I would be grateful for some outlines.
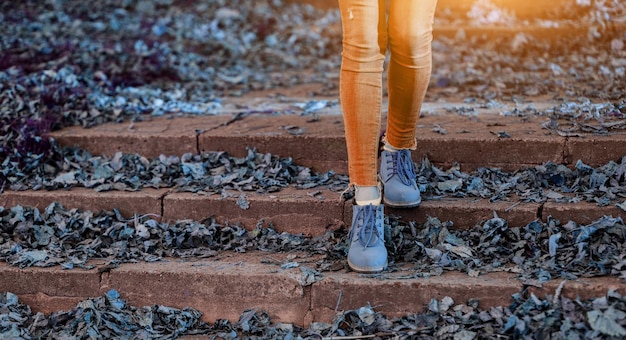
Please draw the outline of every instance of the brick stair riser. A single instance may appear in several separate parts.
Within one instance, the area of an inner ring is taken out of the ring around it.
[[[276,265],[265,264],[260,261],[270,255],[273,260],[284,259],[286,255],[261,253],[247,254],[223,253],[219,258],[188,261],[174,259],[138,265],[124,264],[109,271],[87,270],[63,270],[59,268],[17,268],[0,263],[0,288],[18,295],[21,302],[29,304],[34,312],[49,313],[73,308],[80,300],[104,295],[110,288],[120,291],[123,299],[134,306],[164,305],[177,308],[192,307],[202,312],[204,321],[213,322],[219,319],[237,320],[243,311],[252,308],[268,311],[273,322],[284,322],[307,326],[312,322],[330,322],[337,311],[348,310],[370,305],[390,317],[422,312],[433,298],[452,297],[456,304],[466,303],[470,299],[477,299],[482,310],[496,305],[506,307],[512,302],[511,295],[524,289],[524,284],[509,273],[493,273],[471,278],[464,273],[452,272],[427,278],[384,280],[362,277],[354,273],[337,272],[327,273],[324,279],[309,286],[302,286],[300,282],[301,273],[298,268],[284,270]],[[611,288],[622,294],[626,293],[624,284],[617,278],[605,277],[567,281],[561,293],[563,297],[586,299],[602,296]],[[529,290],[541,298],[555,295],[560,281],[547,282],[542,288],[533,287]]]
[[[570,9],[577,4],[574,0],[529,1],[507,0],[490,0],[489,2],[498,8],[515,15],[517,18],[530,20],[534,19],[553,18],[558,14],[559,10]],[[454,0],[437,0],[437,12],[447,12],[458,15],[459,19],[466,19],[468,14],[479,0],[468,1]],[[333,9],[338,8],[338,0],[286,0],[285,3],[292,3],[309,4],[321,9]],[[580,13],[585,13],[585,7],[580,7]]]
[[[462,171],[473,171],[482,167],[498,168],[504,171],[513,171],[527,167],[533,167],[550,161],[558,164],[573,165],[580,160],[591,166],[601,166],[611,161],[619,161],[626,153],[626,143],[620,143],[624,138],[620,136],[594,136],[583,139],[550,136],[545,138],[501,139],[494,137],[482,139],[463,139],[453,135],[438,136],[430,133],[417,136],[418,149],[412,153],[413,160],[418,164],[426,157],[435,165],[445,169],[455,164],[459,165]],[[242,138],[234,137],[205,137],[200,152],[224,151],[235,157],[242,157],[246,155],[246,147],[254,148],[261,153],[269,153],[283,157],[291,157],[295,164],[310,167],[315,171],[322,172],[333,171],[340,174],[347,174],[347,155],[343,138],[339,137],[321,137],[307,140],[303,137],[250,137]],[[197,150],[192,143],[181,142],[181,138],[152,136],[149,141],[140,136],[128,137],[117,137],[113,135],[57,137],[58,144],[70,146],[80,145],[88,150],[94,155],[106,155],[110,157],[116,152],[136,153],[148,158],[154,158],[162,154],[171,155],[196,154]]]
[[[136,153],[148,158],[154,158],[162,154],[169,155],[215,151],[223,151],[240,158],[247,154],[247,147],[282,157],[291,157],[294,162],[320,172],[334,171],[341,174],[347,174],[347,156],[342,124],[337,122],[340,116],[322,116],[319,122],[307,124],[306,117],[294,116],[271,117],[251,116],[238,123],[196,136],[194,129],[213,126],[228,117],[223,116],[180,119],[183,123],[168,122],[172,130],[165,133],[155,134],[153,129],[162,123],[164,119],[155,119],[152,123],[136,124],[136,130],[130,131],[115,124],[108,124],[90,129],[68,128],[51,134],[61,146],[80,146],[95,155],[113,156],[116,152]],[[481,167],[495,167],[508,171],[537,166],[549,161],[572,166],[579,160],[594,167],[601,166],[610,161],[619,161],[626,153],[626,135],[616,134],[579,137],[560,137],[540,128],[541,118],[534,118],[532,122],[521,122],[517,119],[493,116],[474,122],[462,116],[447,115],[443,116],[426,116],[420,119],[417,134],[417,149],[413,154],[413,160],[418,163],[426,156],[435,165],[446,168],[457,162],[463,171],[472,171]],[[307,131],[302,136],[293,136],[279,128],[286,124],[306,127]],[[432,131],[435,123],[451,130],[444,135]],[[507,132],[510,138],[501,138],[496,134],[500,130]]]
[[[307,122],[310,118],[296,115],[252,116],[224,125],[231,118],[224,116],[168,119],[156,118],[150,122],[138,122],[131,131],[123,124],[105,124],[91,129],[69,128],[57,132],[53,135],[61,145],[78,145],[95,155],[104,154],[110,156],[119,151],[138,154],[151,158],[161,154],[174,155],[221,150],[238,157],[247,155],[246,147],[256,148],[260,152],[293,158],[294,163],[305,165],[322,172],[347,173],[347,159],[341,117],[336,115],[321,115],[317,122]],[[93,190],[5,192],[0,198],[9,205],[22,204],[44,208],[55,199],[67,207],[96,211],[116,208],[129,217],[136,213],[162,216],[162,221],[185,219],[203,220],[213,216],[221,223],[241,224],[252,229],[261,219],[278,230],[319,236],[328,230],[351,224],[352,210],[349,203],[341,201],[339,193],[322,190],[321,196],[312,197],[308,192],[313,190],[286,189],[270,194],[246,193],[251,208],[244,210],[236,203],[238,192],[232,198],[224,199],[217,195],[210,196],[176,192],[172,190],[144,190],[135,193],[117,192],[97,193]],[[421,118],[417,133],[418,149],[413,154],[414,161],[419,162],[425,157],[444,169],[458,162],[464,172],[481,167],[495,167],[510,171],[542,164],[548,161],[571,166],[579,159],[592,166],[601,166],[612,160],[619,161],[626,153],[626,135],[588,136],[584,138],[560,137],[541,129],[542,118],[521,119],[488,114],[475,119],[454,115],[428,115]],[[605,215],[621,216],[622,211],[614,206],[600,208],[593,204],[572,205],[519,203],[515,200],[490,204],[487,200],[464,199],[425,199],[419,209],[400,210],[388,208],[385,212],[423,223],[429,215],[454,223],[455,228],[469,228],[492,217],[494,211],[514,226],[522,226],[538,218],[545,220],[549,215],[564,221],[572,219],[579,223],[589,223]],[[280,126],[299,126],[307,128],[304,135],[294,136],[285,132]],[[450,130],[444,135],[431,131],[436,123]],[[498,130],[506,131],[510,138],[498,138]],[[197,135],[196,130],[206,131]]]
[[[142,215],[147,214],[162,222],[171,222],[184,219],[200,221],[213,217],[219,222],[239,225],[252,230],[262,219],[265,226],[271,226],[278,231],[311,236],[319,236],[328,231],[350,226],[352,217],[351,201],[342,201],[339,193],[326,190],[321,191],[321,196],[311,197],[306,190],[287,189],[275,194],[265,194],[247,193],[247,199],[251,206],[245,210],[238,205],[236,197],[223,199],[216,195],[209,196],[149,189],[138,192],[96,192],[90,189],[76,189],[68,191],[6,191],[0,195],[0,199],[6,207],[18,205],[31,206],[43,210],[53,202],[57,202],[68,208],[75,208],[97,212],[104,210],[118,209],[123,216],[130,218],[135,214]],[[589,224],[606,215],[626,218],[626,214],[616,206],[598,207],[595,203],[560,204],[548,202],[544,204],[532,203],[520,203],[516,201],[491,203],[486,200],[448,198],[444,199],[424,200],[418,209],[396,209],[387,207],[384,212],[388,215],[400,216],[403,220],[424,223],[428,217],[436,217],[443,221],[451,221],[456,229],[467,229],[493,218],[494,213],[507,220],[511,227],[522,227],[537,219],[545,221],[550,216],[565,223],[572,220],[580,224]]]

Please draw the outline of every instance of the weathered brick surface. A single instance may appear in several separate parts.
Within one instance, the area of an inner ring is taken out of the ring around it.
[[[347,173],[347,155],[343,133],[343,125],[341,117],[337,115],[324,115],[318,121],[312,122],[310,116],[285,115],[273,116],[253,115],[218,129],[204,132],[199,138],[199,150],[204,151],[225,151],[232,155],[240,157],[247,154],[246,148],[252,148],[262,153],[269,153],[282,157],[291,157],[295,164],[311,167],[318,171],[325,172],[331,170],[340,173]],[[290,134],[288,130],[299,131],[303,134],[294,135]]]
[[[95,154],[111,155],[118,151],[138,153],[147,157],[155,157],[161,154],[181,155],[186,152],[224,151],[239,157],[247,155],[247,146],[261,152],[267,152],[283,157],[292,157],[295,163],[311,167],[322,172],[332,170],[338,173],[347,173],[347,156],[343,134],[343,123],[339,114],[321,115],[318,121],[312,122],[309,116],[287,115],[251,115],[221,127],[228,116],[167,119],[159,117],[147,122],[136,122],[133,130],[122,129],[119,124],[106,124],[89,129],[72,128],[53,133],[61,145],[78,144]],[[417,133],[418,147],[413,157],[417,161],[426,156],[435,164],[448,166],[457,161],[463,170],[471,170],[478,167],[497,166],[509,171],[523,166],[541,164],[547,161],[563,162],[564,138],[557,136],[550,136],[541,131],[539,121],[521,121],[516,118],[499,116],[491,114],[475,118],[446,114],[425,115],[421,118]],[[444,135],[432,131],[434,126],[444,127],[449,132]],[[302,135],[291,135],[286,128],[302,129]],[[444,110],[443,106],[431,105],[433,111]],[[511,138],[498,137],[498,132],[506,132]],[[164,129],[162,133],[154,134],[157,129]],[[200,131],[196,143],[196,130]]]
[[[64,297],[86,297],[99,295],[99,282],[100,278],[97,270],[63,270],[59,267],[45,268],[29,267],[31,268],[22,268],[11,266],[4,262],[0,262],[0,291],[10,291],[16,294],[33,294],[42,293],[49,296]]]
[[[327,320],[332,318],[336,310],[345,310],[358,308],[369,304],[388,316],[399,316],[422,312],[433,298],[438,299],[449,296],[457,303],[466,303],[468,299],[478,299],[481,308],[500,305],[505,306],[511,303],[511,294],[519,292],[522,287],[521,283],[513,278],[511,274],[495,273],[474,278],[462,273],[454,272],[448,272],[443,275],[426,278],[406,279],[393,279],[393,275],[402,277],[402,273],[391,274],[392,278],[385,280],[374,278],[363,278],[354,273],[337,273],[312,286],[312,309],[315,320]]]
[[[537,25],[520,25],[509,27],[499,27],[471,25],[462,26],[452,25],[440,25],[434,27],[433,32],[434,40],[442,37],[453,38],[458,37],[460,33],[467,38],[473,37],[484,40],[508,38],[512,39],[520,33],[530,37],[542,40],[553,40],[561,39],[565,36],[572,38],[587,39],[590,26],[578,25],[561,25],[553,27],[545,27]],[[606,33],[608,36],[612,35],[619,36],[620,30],[623,30],[624,26],[619,24],[614,27],[610,27]]]
[[[550,13],[554,13],[555,9],[565,6],[572,6],[571,0],[563,0],[541,1],[537,2],[529,1],[495,0],[489,2],[495,5],[514,14],[519,17],[529,17],[534,18],[543,17]],[[437,7],[437,11],[450,11],[454,13],[466,14],[477,1],[442,0],[438,0]],[[309,4],[322,9],[333,8],[337,8],[338,4],[336,0],[286,0],[287,3],[296,3]]]
[[[55,312],[64,311],[68,311],[76,307],[78,303],[86,299],[100,295],[79,297],[66,297],[52,296],[42,293],[38,293],[36,294],[18,294],[19,302],[20,303],[29,305],[31,309],[34,313],[40,312],[47,315]]]
[[[565,138],[547,134],[541,127],[542,118],[536,117],[522,120],[516,117],[501,116],[493,113],[470,117],[450,114],[434,115],[428,115],[420,118],[417,133],[417,149],[413,154],[413,158],[416,162],[426,156],[433,164],[449,166],[453,163],[459,163],[461,170],[470,171],[482,167],[498,167],[505,171],[510,171],[525,167],[538,165],[550,161],[562,164],[565,144]],[[445,129],[445,134],[435,132],[435,126],[438,130]]]
[[[238,320],[241,313],[248,309],[266,310],[275,322],[303,323],[309,307],[309,298],[305,289],[299,282],[300,269],[281,270],[279,266],[260,263],[265,257],[285,258],[281,255],[257,253],[249,255],[220,255],[219,259],[196,260],[188,262],[176,259],[161,262],[123,265],[111,271],[103,280],[103,290],[113,288],[122,292],[122,297],[134,305],[143,306],[157,303],[179,308],[193,307],[203,312],[203,320],[213,322],[218,319]]]
[[[499,168],[504,171],[512,171],[522,168],[540,165],[550,161],[557,163],[562,163],[561,148],[558,140],[532,139],[499,139],[495,137],[479,137],[459,138],[443,136],[439,138],[418,138],[419,151],[414,152],[413,158],[417,161],[423,157],[427,157],[434,164],[446,169],[458,162],[462,171],[471,171],[483,167]]]
[[[332,171],[342,174],[347,173],[348,169],[345,142],[342,137],[328,136],[303,136],[297,137],[282,135],[252,135],[241,136],[226,133],[225,135],[218,134],[200,136],[200,152],[215,151],[225,151],[234,156],[241,157],[246,156],[248,147],[262,153],[268,153],[283,158],[291,157],[295,164],[310,167],[314,171],[323,172]]]
[[[304,275],[299,268],[281,269],[281,264],[294,261],[303,266],[313,266],[319,258],[300,253],[287,254],[256,252],[244,254],[221,252],[213,258],[197,259],[166,258],[159,262],[126,264],[101,273],[97,270],[63,270],[59,267],[21,269],[0,263],[0,291],[10,291],[18,295],[21,302],[29,304],[35,312],[49,313],[73,308],[80,300],[101,296],[110,289],[117,289],[126,301],[135,306],[146,306],[160,304],[178,308],[192,307],[202,312],[204,321],[212,322],[218,319],[238,320],[242,312],[251,308],[268,311],[274,322],[284,322],[307,326],[312,322],[331,322],[337,311],[353,309],[369,305],[390,317],[422,312],[433,298],[440,299],[446,296],[453,298],[456,304],[465,303],[470,299],[477,299],[481,308],[493,306],[508,306],[511,302],[511,295],[522,291],[524,284],[509,273],[493,273],[473,277],[457,272],[447,272],[442,275],[422,278],[407,278],[413,271],[406,270],[384,273],[385,279],[365,277],[356,273],[347,271],[325,272],[323,279],[308,286],[302,286]],[[617,277],[602,278],[584,278],[564,282],[563,290],[556,290],[562,281],[558,279],[546,282],[541,288],[531,287],[530,291],[542,299],[558,293],[566,297],[586,299],[603,296],[611,288],[625,295],[626,285]],[[96,261],[94,265],[103,266]]]
[[[491,203],[487,200],[445,198],[447,199],[436,199],[430,200],[425,198],[417,209],[402,209],[385,207],[385,214],[390,215],[401,216],[404,221],[415,221],[421,224],[425,223],[429,217],[437,217],[441,222],[452,221],[455,229],[469,229],[480,223],[484,222],[494,217],[494,212],[500,217],[506,219],[510,226],[523,226],[537,218],[537,210],[540,204],[530,203],[517,204],[513,202],[503,202]],[[345,206],[344,219],[346,225],[350,225],[352,217],[352,206],[348,204]]]
[[[584,300],[602,297],[606,295],[608,291],[613,290],[623,295],[626,294],[626,285],[622,279],[615,277],[596,277],[594,278],[581,278],[574,280],[563,280],[555,279],[544,283],[541,287],[529,286],[529,291],[537,296],[554,298],[557,294],[572,299],[579,299]]]
[[[567,162],[574,165],[578,160],[582,160],[585,164],[596,167],[601,166],[611,161],[620,163],[623,157],[626,156],[626,135],[622,134],[612,134],[604,136],[585,136],[584,138],[572,137],[568,138],[567,145]]]
[[[626,218],[626,212],[615,206],[611,206],[599,207],[597,204],[588,202],[579,202],[575,204],[549,202],[544,204],[542,211],[543,220],[545,220],[550,216],[557,219],[563,223],[566,223],[571,220],[581,224],[589,224],[597,220],[606,215],[607,216]]]
[[[146,157],[156,157],[161,154],[172,155],[181,155],[188,152],[224,151],[236,157],[246,156],[248,147],[263,153],[270,153],[282,157],[291,157],[295,164],[311,167],[316,171],[324,172],[332,170],[338,173],[347,173],[347,155],[343,133],[343,122],[339,114],[320,115],[320,120],[312,122],[310,116],[288,115],[256,115],[246,116],[227,125],[221,125],[229,120],[230,116],[219,116],[167,119],[160,116],[148,122],[137,122],[131,131],[119,124],[106,124],[89,129],[69,128],[53,133],[61,145],[79,145],[93,153],[111,155],[118,151],[141,154]],[[423,116],[420,120],[417,132],[417,149],[412,156],[417,163],[426,156],[435,165],[446,168],[458,162],[462,171],[471,171],[481,167],[498,167],[505,171],[512,171],[525,167],[539,165],[549,161],[572,166],[579,158],[588,165],[599,166],[611,160],[619,161],[626,152],[626,143],[622,143],[626,137],[614,135],[609,137],[565,138],[541,129],[542,117],[522,118],[497,115],[498,111],[486,110],[485,114],[470,117],[444,113],[446,106],[428,104],[429,110],[434,113]],[[289,134],[288,129],[301,129],[302,134],[296,135]],[[444,128],[448,133],[443,134],[433,131],[434,127]],[[544,108],[548,103],[540,103]]]
[[[204,116],[202,117],[181,117],[174,119],[169,119],[162,117],[156,117],[148,121],[131,123],[112,123],[101,125],[88,129],[77,127],[71,127],[56,131],[52,135],[60,145],[73,146],[77,145],[89,151],[95,155],[112,155],[119,151],[132,154],[136,153],[148,158],[157,157],[162,154],[179,156],[185,153],[197,153],[197,130],[207,126],[216,126],[228,120],[228,116]]]
[[[123,216],[130,217],[136,214],[150,214],[164,222],[186,219],[201,220],[212,217],[220,223],[240,224],[251,230],[262,219],[265,226],[271,226],[279,231],[312,236],[320,235],[329,230],[350,226],[352,217],[352,201],[343,201],[338,192],[320,190],[318,195],[312,196],[318,189],[301,190],[290,187],[275,193],[261,194],[254,192],[244,192],[250,208],[244,209],[237,203],[239,192],[233,192],[234,196],[226,198],[216,195],[207,196],[190,193],[178,193],[164,189],[160,190],[148,189],[138,192],[96,192],[90,189],[77,188],[67,191],[5,191],[0,196],[3,205],[8,207],[17,205],[32,206],[42,210],[55,200],[67,208],[75,208],[97,212],[104,210],[118,209]],[[397,209],[386,207],[385,214],[399,216],[404,220],[425,223],[429,217],[435,217],[443,222],[452,221],[455,228],[467,229],[493,218],[495,213],[508,221],[510,226],[523,226],[539,217],[544,221],[551,216],[565,223],[570,220],[583,224],[590,224],[603,216],[626,217],[625,213],[615,206],[598,207],[595,203],[581,202],[575,204],[548,202],[544,204],[519,202],[515,200],[492,203],[485,199],[469,198],[448,198],[432,199],[425,196],[422,203],[417,209]]]
[[[273,226],[277,231],[313,236],[322,234],[331,229],[350,226],[352,217],[352,206],[350,201],[344,202],[337,191],[320,190],[318,195],[312,196],[318,189],[300,190],[290,187],[275,193],[261,194],[254,192],[244,192],[249,209],[244,209],[237,203],[239,192],[233,192],[234,196],[226,198],[216,195],[207,196],[189,193],[178,193],[164,189],[160,190],[148,189],[138,192],[96,192],[90,189],[75,188],[68,191],[5,191],[0,196],[3,206],[25,205],[44,209],[55,200],[65,207],[93,211],[118,209],[123,216],[130,217],[136,214],[150,214],[164,222],[170,222],[181,219],[203,220],[214,216],[219,223],[240,224],[251,230],[262,219],[265,226]],[[617,206],[598,207],[595,203],[582,202],[571,204],[548,202],[544,204],[519,202],[515,200],[492,203],[485,199],[469,198],[444,198],[432,199],[425,196],[422,203],[417,209],[397,209],[386,207],[385,214],[399,216],[404,220],[425,223],[429,217],[435,217],[443,221],[452,221],[455,228],[466,229],[493,218],[495,213],[508,221],[510,226],[523,226],[539,217],[545,221],[550,215],[565,223],[570,220],[583,224],[590,224],[603,216],[624,217],[625,213]]]
[[[318,190],[300,190],[292,188],[286,188],[277,193],[261,194],[253,192],[245,193],[249,207],[245,210],[237,203],[238,197],[221,198],[217,195],[206,196],[188,193],[175,193],[167,195],[164,200],[164,220],[188,219],[203,220],[210,217],[214,217],[221,223],[228,222],[232,224],[239,223],[249,229],[253,229],[262,218],[265,226],[272,225],[279,233],[284,231],[296,234],[302,233],[306,235],[321,235],[329,229],[334,229],[342,226],[344,201],[340,197],[340,193],[324,190],[318,197],[307,194]]]
[[[53,202],[58,202],[66,208],[74,208],[96,212],[103,210],[107,210],[118,209],[123,216],[131,216],[136,213],[141,214],[151,214],[158,218],[162,214],[161,206],[162,198],[167,192],[167,190],[146,189],[136,192],[108,191],[110,192],[97,192],[91,189],[79,188],[74,188],[70,190],[41,191],[6,191],[0,194],[0,205],[9,206],[21,205],[26,206],[35,207],[41,210],[44,209]]]

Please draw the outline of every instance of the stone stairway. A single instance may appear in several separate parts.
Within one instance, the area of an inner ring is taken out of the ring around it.
[[[329,322],[337,311],[357,308],[369,304],[390,317],[421,311],[434,298],[449,296],[459,303],[476,298],[482,308],[511,304],[511,295],[525,289],[541,297],[559,292],[565,296],[587,298],[601,296],[612,288],[626,294],[626,285],[617,277],[582,278],[568,281],[562,286],[562,280],[551,280],[539,287],[529,286],[515,278],[515,273],[500,272],[471,277],[464,273],[450,272],[426,278],[412,276],[412,269],[402,267],[381,279],[341,269],[325,273],[322,280],[307,285],[303,266],[314,267],[318,258],[302,253],[221,253],[209,259],[186,260],[173,258],[153,263],[123,264],[116,268],[107,268],[103,262],[94,261],[95,268],[90,270],[51,268],[18,268],[0,263],[0,290],[14,292],[35,311],[49,312],[72,308],[78,301],[102,294],[112,288],[117,289],[128,302],[138,306],[156,304],[178,307],[192,306],[204,313],[203,320],[237,319],[245,309],[256,308],[268,311],[273,321],[307,325],[318,321]],[[147,158],[219,150],[235,156],[245,156],[247,147],[283,157],[292,157],[295,163],[323,172],[348,173],[342,121],[337,98],[313,98],[330,102],[313,121],[310,116],[284,113],[294,111],[294,103],[304,103],[312,98],[253,94],[239,98],[224,99],[222,115],[200,117],[156,118],[143,122],[101,125],[90,129],[67,128],[52,134],[59,144],[84,148],[94,154],[137,153]],[[518,117],[501,114],[514,107],[476,108],[476,115],[467,116],[448,112],[450,107],[468,106],[460,102],[425,102],[418,132],[419,150],[413,154],[416,163],[425,158],[443,170],[457,164],[463,172],[483,167],[497,167],[507,171],[540,165],[548,161],[572,167],[578,159],[591,166],[598,166],[621,159],[626,153],[626,134],[587,135],[583,138],[560,136],[541,127],[546,117]],[[236,203],[237,199],[178,192],[167,189],[148,189],[137,192],[108,191],[102,192],[78,188],[61,191],[3,191],[0,200],[6,206],[25,205],[42,209],[55,201],[66,207],[95,211],[117,209],[125,216],[154,213],[162,221],[215,218],[220,222],[237,223],[251,230],[261,218],[281,232],[318,236],[328,231],[348,227],[352,217],[351,203],[343,200],[338,192],[325,189],[301,190],[292,187],[270,194],[246,193],[251,207],[244,210]],[[511,226],[523,226],[536,219],[546,221],[549,215],[562,221],[573,220],[581,224],[590,223],[605,215],[624,217],[625,213],[616,206],[599,207],[591,203],[525,203],[515,199],[493,203],[486,199],[442,197],[426,197],[419,209],[401,210],[388,208],[385,212],[422,224],[430,215],[453,223],[454,228],[470,228],[497,215],[507,220]],[[467,37],[512,36],[521,32],[547,37],[586,37],[590,27],[565,28],[530,26],[520,27],[462,27]],[[467,11],[468,2],[439,0],[439,10]],[[460,32],[458,26],[437,26],[435,37],[456,36]],[[560,2],[542,1],[537,13],[544,13]],[[530,6],[520,5],[515,10],[519,17],[532,13]],[[532,103],[538,108],[554,106],[555,102],[541,99]],[[268,107],[279,114],[256,113],[255,106]],[[317,6],[333,6],[334,1],[311,1]],[[297,261],[300,267],[284,268],[281,264]],[[517,1],[493,1],[506,8]],[[288,133],[293,128],[299,129],[299,134]],[[436,131],[445,127],[446,135]]]
[[[527,287],[511,273],[493,273],[473,278],[464,273],[449,272],[431,278],[406,278],[412,272],[408,267],[386,274],[384,279],[362,276],[344,269],[324,273],[324,279],[311,285],[302,285],[304,272],[299,268],[281,268],[282,264],[293,261],[314,267],[317,258],[297,253],[283,254],[257,252],[247,254],[225,253],[209,259],[187,260],[173,258],[154,263],[123,264],[117,268],[108,269],[96,261],[94,270],[63,270],[59,268],[17,268],[1,264],[0,287],[16,293],[35,310],[47,312],[70,308],[81,299],[99,295],[111,288],[119,290],[128,301],[136,305],[161,304],[177,307],[193,306],[203,312],[207,322],[222,318],[236,319],[247,308],[265,309],[277,321],[307,325],[315,321],[329,321],[337,310],[357,308],[369,303],[390,316],[419,311],[433,298],[451,297],[456,301],[478,298],[481,307],[509,304],[511,295]],[[337,105],[320,110],[317,122],[298,114],[251,114],[226,125],[232,115],[167,119],[157,118],[145,122],[104,124],[90,129],[68,128],[54,133],[54,138],[62,145],[83,147],[95,154],[112,155],[119,151],[155,157],[162,153],[180,155],[189,152],[220,150],[243,156],[247,147],[255,147],[258,151],[293,157],[294,161],[320,171],[334,170],[339,173],[346,172],[346,153],[343,144],[343,125]],[[117,209],[125,216],[137,214],[154,214],[164,221],[183,219],[203,220],[212,216],[221,222],[240,223],[251,230],[261,218],[279,231],[315,236],[349,225],[351,217],[350,203],[343,200],[338,192],[323,189],[313,195],[307,190],[289,188],[270,194],[247,193],[250,208],[244,210],[237,205],[236,199],[177,192],[166,189],[148,189],[137,192],[96,192],[90,189],[46,191],[5,191],[0,197],[6,206],[23,205],[44,208],[55,200],[66,207],[94,211]],[[445,104],[427,103],[419,125],[418,143],[423,146],[414,156],[417,163],[425,156],[444,170],[456,161],[464,172],[484,166],[513,170],[550,161],[571,166],[578,158],[593,166],[599,166],[626,154],[623,134],[574,138],[557,136],[541,128],[542,117],[523,118],[501,115],[492,109],[483,109],[474,117],[446,113]],[[488,199],[427,197],[419,208],[410,210],[386,209],[386,213],[422,223],[430,216],[453,222],[454,228],[469,228],[492,217],[495,212],[512,226],[523,226],[536,219],[546,220],[548,216],[588,224],[605,215],[625,216],[622,210],[614,206],[599,207],[594,204],[523,203],[515,200],[491,203]],[[561,292],[569,296],[593,297],[611,289],[623,291],[626,286],[616,277],[569,280]],[[553,294],[561,280],[552,280],[540,287],[530,287],[537,296]],[[234,98],[273,106],[280,111],[289,107],[273,98]],[[287,133],[284,126],[305,128],[300,136]],[[449,132],[444,135],[433,130],[436,124]],[[496,131],[506,131],[511,138],[501,138]],[[295,103],[307,98],[292,98]],[[537,102],[537,107],[551,104]]]
[[[252,114],[226,125],[232,116],[225,115],[169,119],[157,117],[149,121],[123,124],[106,124],[88,129],[77,127],[65,129],[52,134],[59,144],[84,148],[93,154],[113,156],[117,152],[136,153],[148,158],[218,150],[240,158],[245,155],[248,147],[283,157],[292,157],[294,162],[320,172],[334,171],[341,174],[347,173],[346,152],[343,137],[343,124],[338,105],[319,111],[319,120],[313,122],[310,117],[296,114],[282,114],[276,115]],[[425,103],[424,110],[431,112],[420,119],[418,130],[419,150],[413,153],[414,161],[418,163],[425,158],[444,170],[455,164],[463,171],[471,171],[481,167],[494,167],[508,171],[541,165],[548,161],[572,167],[579,159],[591,166],[601,166],[612,160],[619,161],[626,152],[626,135],[618,134],[577,137],[561,137],[541,127],[546,117],[518,117],[498,115],[495,109],[479,109],[478,115],[470,117],[446,113],[445,108],[455,104]],[[44,208],[55,200],[66,206],[95,211],[116,208],[124,214],[157,214],[164,221],[189,218],[200,221],[212,216],[221,222],[242,223],[251,229],[260,218],[271,222],[277,230],[314,236],[321,235],[329,229],[351,224],[351,206],[336,192],[325,189],[302,190],[288,188],[271,194],[247,193],[251,206],[244,210],[237,205],[237,196],[226,198],[174,191],[170,189],[146,189],[138,192],[96,191],[89,189],[73,189],[69,191],[7,191],[1,195],[9,205],[23,204]],[[614,206],[599,207],[595,204],[583,202],[569,205],[553,203],[521,203],[516,200],[493,203],[473,198],[428,197],[418,209],[403,210],[388,208],[388,213],[423,222],[427,216],[443,217],[459,228],[467,228],[492,217],[494,211],[514,225],[524,225],[536,218],[544,219],[551,216],[561,220],[571,219],[581,223],[589,223],[604,215],[620,216],[622,210]],[[273,105],[277,110],[288,109],[289,105],[267,98],[263,105]],[[306,131],[300,135],[294,135],[285,130],[286,125]],[[446,135],[433,131],[435,127],[447,129]],[[507,138],[500,137],[497,132],[506,132]],[[550,105],[545,103],[534,103],[538,107]],[[292,98],[295,103],[307,98]],[[259,100],[248,98],[236,100]]]

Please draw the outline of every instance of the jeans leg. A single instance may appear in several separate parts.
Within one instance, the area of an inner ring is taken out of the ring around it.
[[[390,57],[388,80],[389,104],[387,123],[386,141],[393,147],[401,149],[416,149],[415,133],[422,105],[430,79],[432,70],[432,31],[435,11],[437,0],[391,0],[388,26]]]
[[[343,33],[343,42],[342,63],[340,75],[340,97],[345,127],[346,145],[348,152],[349,173],[351,184],[366,186],[373,186],[377,184],[377,166],[378,146],[380,137],[382,94],[382,75],[387,43],[386,18],[384,0],[339,0],[339,6],[341,13]]]

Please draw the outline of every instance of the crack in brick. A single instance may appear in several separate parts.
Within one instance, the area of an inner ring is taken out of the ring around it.
[[[163,219],[165,211],[165,198],[168,196],[169,192],[165,192],[159,197],[160,205],[160,218],[161,222],[164,222]]]
[[[540,220],[541,222],[543,219],[543,214],[544,204],[546,203],[541,203],[537,209],[536,218]]]
[[[307,311],[303,316],[303,318],[301,324],[305,325],[308,322],[312,322],[315,318],[315,317],[313,313],[313,304],[312,289],[316,282],[315,282],[310,286],[304,287],[304,293],[306,298],[307,296],[308,300],[307,307]],[[306,320],[309,319],[311,320]]]
[[[108,281],[110,280],[108,280],[110,273],[109,271],[104,271],[99,273],[99,290],[102,291],[106,290],[109,288]]]
[[[568,151],[569,139],[569,137],[565,137],[563,143],[561,151],[561,163],[565,165],[567,165],[571,164],[569,160],[570,155],[571,156]]]
[[[201,135],[206,131],[197,129],[195,130],[196,142],[196,150],[197,154],[201,154],[200,145],[200,135]]]
[[[341,200],[343,200],[342,206],[341,209],[341,220],[344,224],[346,226],[349,228],[351,226],[351,222],[346,221],[346,204],[348,204],[346,200],[345,201],[343,195],[341,195]]]

